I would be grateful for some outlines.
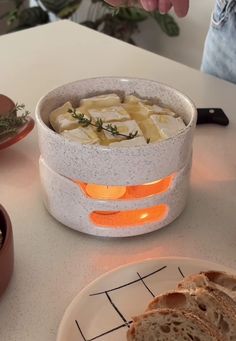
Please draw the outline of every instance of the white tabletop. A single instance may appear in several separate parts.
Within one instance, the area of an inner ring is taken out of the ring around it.
[[[194,142],[194,156],[190,192],[187,207],[181,216],[169,226],[150,234],[127,239],[101,239],[76,232],[60,224],[47,213],[42,202],[38,170],[38,150],[36,129],[25,139],[13,146],[0,152],[0,202],[7,210],[12,220],[15,243],[15,268],[13,277],[8,289],[0,302],[0,341],[55,341],[57,329],[66,307],[80,290],[99,275],[120,265],[152,257],[167,256],[182,256],[200,258],[217,262],[236,268],[236,132],[235,85],[225,82],[159,56],[124,43],[67,21],[55,23],[0,37],[0,91],[19,102],[23,102],[33,112],[38,99],[52,88],[74,80],[98,76],[129,76],[146,78],[161,81],[177,88],[191,97],[198,107],[222,107],[229,116],[230,125],[226,127],[211,125],[197,127]]]

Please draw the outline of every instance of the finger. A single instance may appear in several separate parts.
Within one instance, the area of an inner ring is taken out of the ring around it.
[[[188,14],[189,4],[189,0],[172,0],[172,3],[174,7],[175,13],[178,15],[176,16],[182,17],[186,16],[187,12]]]
[[[140,0],[140,2],[143,8],[147,11],[154,11],[158,9],[158,5],[159,1],[157,0]]]
[[[170,0],[159,0],[159,12],[163,14],[168,13],[172,6],[172,4]]]

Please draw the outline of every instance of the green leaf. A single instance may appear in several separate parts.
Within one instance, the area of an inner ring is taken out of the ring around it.
[[[73,4],[69,5],[60,11],[57,15],[58,17],[62,19],[67,18],[68,18],[75,12],[76,12],[79,6],[78,4]]]
[[[40,0],[41,2],[45,7],[48,10],[61,18],[69,17],[71,15],[77,10],[81,2],[81,0]]]
[[[18,19],[19,11],[18,9],[13,9],[15,10],[10,11],[7,16],[7,25],[11,26],[9,25],[11,25]]]
[[[108,35],[124,41],[129,42],[132,35],[133,34],[137,31],[138,27],[138,26],[137,22],[133,21],[123,20],[117,17],[117,16],[113,17],[112,14],[108,14],[103,18],[102,25],[98,26],[98,30]]]
[[[141,9],[133,7],[132,8],[128,7],[121,7],[117,13],[116,15],[119,19],[136,22],[140,22],[145,20],[147,19],[149,15],[148,12],[145,11]]]
[[[18,26],[21,28],[32,27],[49,22],[49,17],[47,12],[45,11],[40,7],[29,7],[31,8],[26,8],[22,10],[19,14],[18,21]]]
[[[153,18],[154,18],[161,28],[167,35],[172,37],[180,35],[179,34],[179,27],[172,16],[168,14],[160,14],[159,12],[156,12],[152,13]]]

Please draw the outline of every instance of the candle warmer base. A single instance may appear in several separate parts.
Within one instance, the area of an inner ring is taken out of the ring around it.
[[[65,225],[76,230],[97,236],[118,237],[124,237],[138,235],[151,232],[169,224],[179,216],[185,207],[187,197],[190,171],[191,167],[191,157],[181,170],[166,178],[150,184],[135,186],[128,186],[126,194],[122,198],[114,200],[102,200],[91,198],[86,191],[86,184],[79,181],[74,181],[57,173],[50,168],[41,156],[40,161],[40,172],[44,202],[49,212],[59,221]]]

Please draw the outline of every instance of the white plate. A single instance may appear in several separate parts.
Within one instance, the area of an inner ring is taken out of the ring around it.
[[[196,259],[182,258],[160,258],[156,259],[151,259],[138,263],[130,264],[116,269],[103,275],[82,290],[74,299],[67,309],[61,322],[56,341],[117,341],[126,340],[126,335],[129,323],[135,315],[143,313],[153,296],[165,291],[174,289],[183,276],[207,270],[221,270],[236,273],[236,271],[225,267],[221,265]]]

